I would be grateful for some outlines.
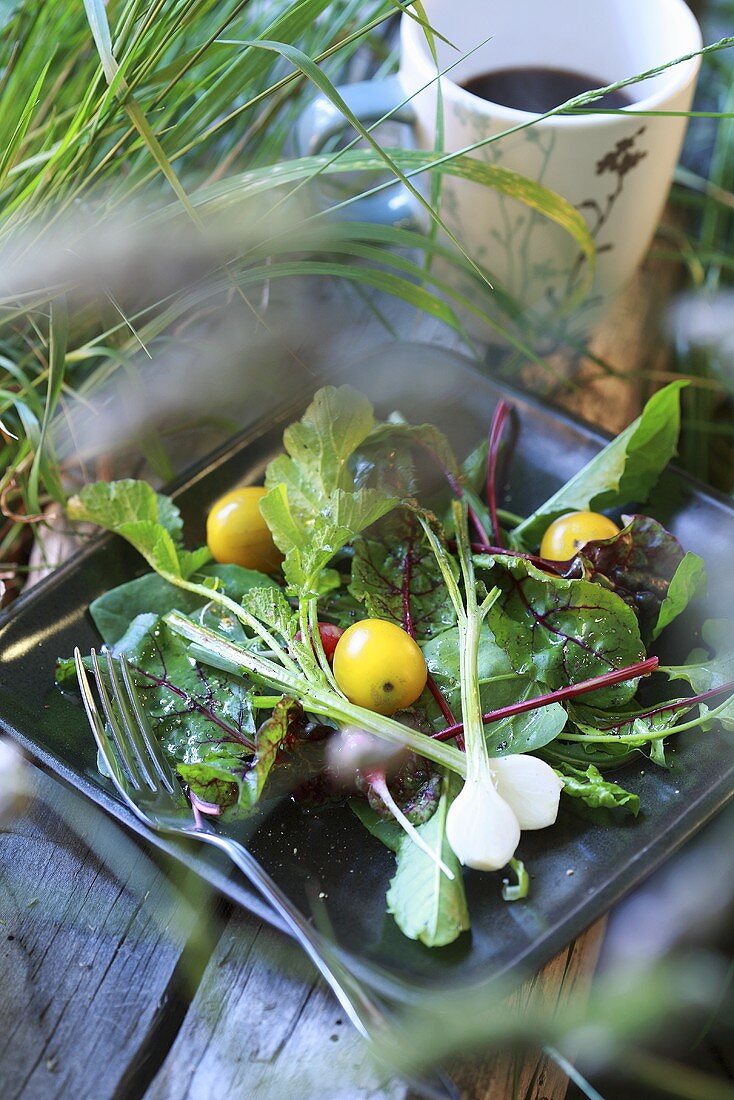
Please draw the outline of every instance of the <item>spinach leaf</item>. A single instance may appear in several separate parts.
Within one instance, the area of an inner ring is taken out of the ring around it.
[[[618,594],[637,614],[643,639],[649,642],[684,609],[702,582],[705,574],[703,562],[697,555],[684,552],[678,540],[657,521],[649,517],[639,515],[626,518],[626,525],[620,533],[609,539],[590,542],[581,549],[575,564],[585,579],[602,584]]]
[[[406,509],[402,509],[377,527],[374,535],[360,539],[355,545],[350,593],[364,603],[369,616],[388,620],[410,629],[420,643],[451,626],[456,620],[455,612],[446,592],[439,566],[414,513]]]
[[[489,611],[488,622],[499,646],[506,651],[516,672],[547,685],[552,690],[628,666],[644,659],[645,654],[635,613],[619,596],[597,584],[584,580],[571,580],[546,574],[523,558],[479,556],[477,564],[496,564],[494,578],[502,594]],[[632,680],[597,691],[588,697],[600,706],[612,706],[625,702],[635,694],[638,681]]]
[[[365,800],[355,798],[349,800],[349,807],[367,830],[393,852],[397,853],[405,834],[400,825],[396,822],[381,815]]]
[[[604,778],[595,765],[590,765],[584,770],[565,763],[555,769],[563,782],[563,793],[568,796],[583,803],[592,810],[610,810],[616,816],[637,816],[640,808],[639,796]]]
[[[634,502],[644,502],[676,451],[680,425],[680,390],[687,383],[679,380],[662,389],[649,400],[640,416],[630,426],[611,442],[564,486],[512,532],[513,546],[531,549],[537,546],[546,528],[558,517],[568,512],[580,510],[601,511]]]
[[[519,675],[513,668],[508,656],[497,643],[488,627],[484,625],[481,630],[478,657],[478,674],[483,713],[541,694],[543,690],[535,679]],[[485,734],[490,755],[496,756],[535,751],[552,741],[562,732],[567,720],[565,709],[558,702],[553,704],[485,726]],[[423,650],[427,665],[455,715],[461,715],[459,631],[455,628],[444,632],[425,644]],[[437,728],[442,728],[446,722],[436,709]]]
[[[451,801],[458,791],[460,782],[454,777],[444,777],[444,786],[437,810],[425,824],[419,827],[420,836],[440,857],[454,874],[453,880],[448,879],[438,866],[405,835],[401,838],[397,853],[397,868],[387,894],[387,907],[401,930],[410,939],[418,940],[430,948],[448,945],[470,927],[470,922],[459,861],[448,844],[445,833],[445,820]]]
[[[706,578],[705,566],[701,558],[689,550],[684,555],[671,580],[665,597],[660,608],[657,620],[652,631],[652,640],[656,639],[665,628],[686,608],[689,603],[705,584]]]
[[[169,499],[161,496],[146,482],[125,479],[117,482],[99,482],[85,486],[80,493],[68,501],[67,510],[71,519],[93,523],[119,535],[132,544],[155,571],[168,578],[188,578],[212,558],[206,546],[190,553],[180,548],[181,523],[177,508]]]
[[[89,608],[92,619],[106,644],[113,645],[124,635],[133,619],[140,614],[151,613],[162,616],[174,609],[188,615],[203,605],[204,601],[200,595],[180,589],[155,573],[150,573],[111,589],[92,602]],[[247,592],[254,587],[269,586],[277,588],[276,583],[264,574],[235,565],[210,564],[201,568],[202,577],[216,578],[220,590],[239,603]]]

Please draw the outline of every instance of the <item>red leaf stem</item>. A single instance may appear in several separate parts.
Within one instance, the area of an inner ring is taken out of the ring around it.
[[[492,711],[482,715],[482,723],[489,724],[557,702],[566,700],[639,677],[648,675],[656,671],[659,662],[657,657],[651,657],[643,661],[557,690]],[[456,723],[433,735],[435,739],[444,740],[454,737],[463,730],[463,723]]]
[[[486,493],[490,517],[492,536],[497,547],[502,547],[502,536],[497,514],[497,488],[496,483],[498,462],[503,433],[506,421],[513,408],[506,400],[500,400],[496,407],[492,420],[488,440],[487,478]]]

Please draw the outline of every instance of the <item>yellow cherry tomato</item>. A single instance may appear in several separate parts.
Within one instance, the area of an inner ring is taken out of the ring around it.
[[[215,560],[220,563],[229,563],[271,574],[280,566],[283,557],[274,543],[270,532],[259,510],[259,502],[267,492],[263,486],[249,486],[236,489],[226,494],[216,501],[207,518],[207,544]]]
[[[619,527],[605,515],[589,511],[578,511],[563,516],[553,522],[547,529],[543,537],[540,548],[540,556],[553,561],[566,561],[572,558],[582,546],[591,541],[608,539],[619,533]]]
[[[379,619],[367,619],[353,624],[341,636],[334,651],[333,671],[338,686],[352,703],[385,715],[390,715],[412,704],[420,695],[426,683],[427,671],[425,660],[418,645],[408,633],[394,623]]]

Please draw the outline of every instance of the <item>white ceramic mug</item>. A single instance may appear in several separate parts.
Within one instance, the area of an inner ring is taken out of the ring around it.
[[[593,77],[592,87],[603,86],[651,69],[702,47],[699,25],[683,0],[424,0],[430,24],[460,51],[437,39],[438,71],[451,70],[441,78],[445,151],[452,152],[472,146],[535,117],[472,94],[461,85],[479,74],[512,68],[539,67],[573,71]],[[648,248],[663,209],[688,122],[682,117],[633,117],[632,111],[686,112],[691,106],[701,58],[695,57],[629,88],[630,108],[614,114],[552,116],[474,150],[471,155],[516,170],[562,195],[583,213],[598,251],[593,289],[575,328],[585,329],[634,272]],[[496,284],[511,294],[526,314],[543,317],[562,308],[581,273],[579,249],[566,232],[526,206],[483,185],[443,175],[440,208],[441,218]],[[397,80],[348,85],[340,90],[351,108],[365,121],[373,121],[406,98],[411,101],[396,116],[412,126],[414,142],[424,150],[436,147],[436,66],[420,24],[405,14],[401,19],[399,72]],[[300,123],[301,150],[316,152],[345,122],[329,100],[319,99]],[[358,209],[359,219],[405,222],[415,213],[407,192],[397,186]],[[466,289],[476,297],[482,290],[467,284]]]

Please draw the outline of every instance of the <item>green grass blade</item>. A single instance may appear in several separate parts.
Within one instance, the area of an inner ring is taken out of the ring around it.
[[[39,492],[39,478],[43,467],[44,481],[56,499],[63,501],[65,497],[58,479],[51,471],[51,464],[47,459],[46,444],[49,427],[63,387],[68,339],[68,312],[65,297],[52,300],[51,306],[49,336],[49,366],[47,392],[42,421],[35,445],[35,452],[28,482],[28,499],[32,511],[37,513],[41,511]]]

